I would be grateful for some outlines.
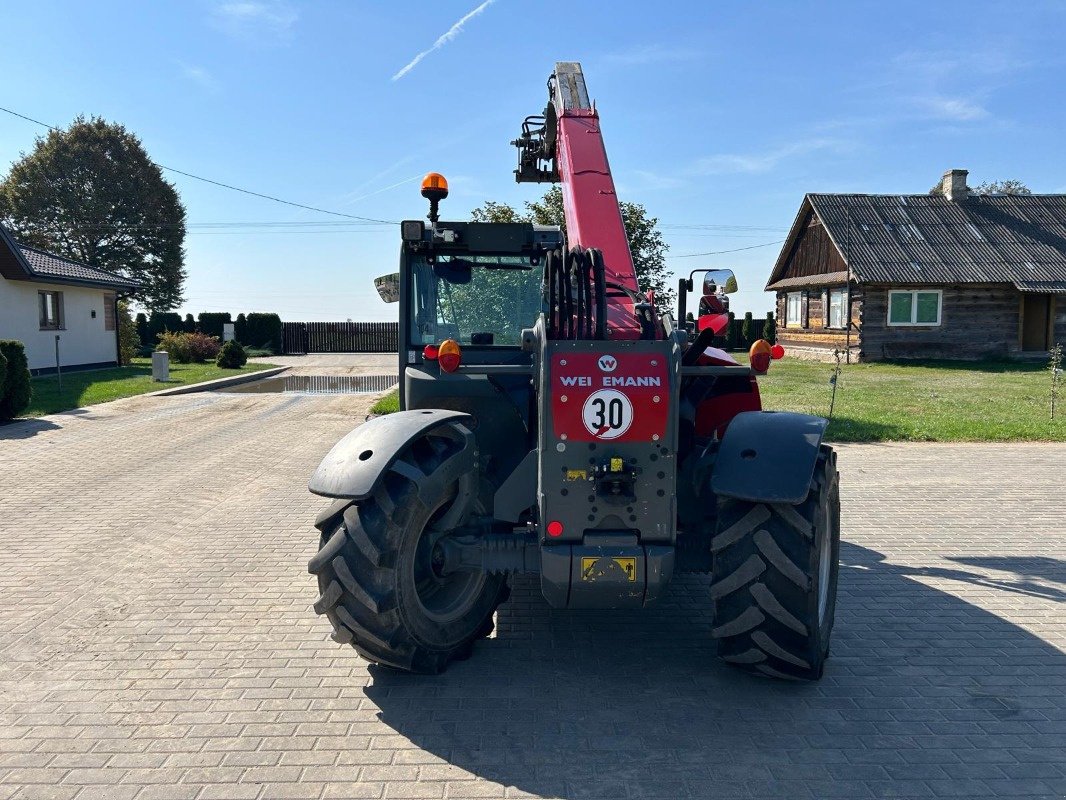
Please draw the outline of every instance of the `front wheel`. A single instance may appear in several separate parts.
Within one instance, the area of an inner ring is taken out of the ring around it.
[[[439,673],[451,660],[467,656],[474,640],[491,632],[493,611],[506,598],[507,586],[502,576],[476,571],[441,572],[443,563],[435,541],[465,518],[476,502],[476,469],[470,470],[462,449],[472,446],[464,428],[454,423],[435,429],[405,448],[370,498],[357,501],[338,500],[323,512],[316,523],[321,532],[319,553],[310,560],[308,570],[317,576],[320,595],[313,608],[328,617],[334,629],[333,639],[349,644],[370,661],[408,672]]]
[[[823,675],[835,613],[839,561],[840,509],[836,455],[830,447],[821,446],[807,498],[799,505],[753,503],[724,498],[719,503],[715,535],[711,543],[714,564],[711,592],[715,605],[714,635],[718,640],[718,657],[744,670],[782,678],[816,680]]]

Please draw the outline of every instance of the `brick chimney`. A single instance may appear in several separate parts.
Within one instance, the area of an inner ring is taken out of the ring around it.
[[[968,174],[968,170],[954,169],[945,172],[942,179],[942,192],[944,196],[953,201],[961,201],[967,199],[969,190],[966,183]]]

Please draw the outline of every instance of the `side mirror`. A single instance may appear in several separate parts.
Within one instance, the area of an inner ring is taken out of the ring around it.
[[[734,293],[738,291],[738,285],[734,273],[728,269],[721,269],[719,270],[712,270],[705,273],[703,284],[703,295],[726,294]]]
[[[388,303],[398,302],[400,298],[399,279],[400,277],[398,272],[378,277],[374,279],[374,285],[379,295],[383,302]]]

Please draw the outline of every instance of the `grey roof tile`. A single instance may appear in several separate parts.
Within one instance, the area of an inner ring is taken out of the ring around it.
[[[69,281],[104,286],[111,286],[117,289],[126,289],[138,287],[139,283],[114,273],[62,258],[18,243],[19,249],[36,276],[42,278],[54,278],[58,281]]]

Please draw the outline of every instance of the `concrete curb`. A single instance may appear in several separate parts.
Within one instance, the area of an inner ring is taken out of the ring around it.
[[[162,397],[216,390],[275,376],[290,369],[288,366],[283,366],[250,373],[246,373],[194,384],[180,386],[147,393],[140,396],[153,397]]]

